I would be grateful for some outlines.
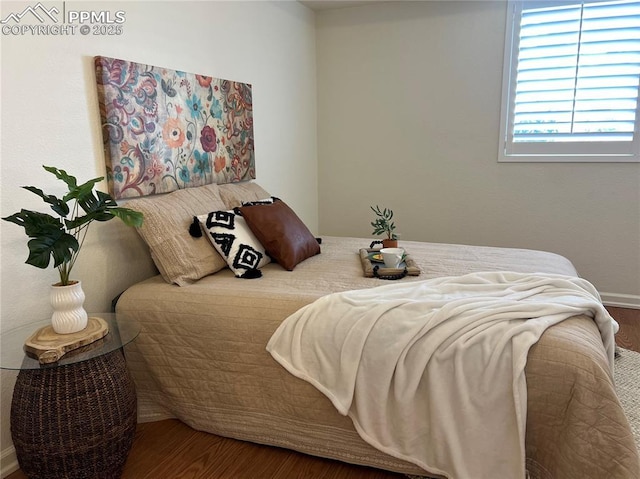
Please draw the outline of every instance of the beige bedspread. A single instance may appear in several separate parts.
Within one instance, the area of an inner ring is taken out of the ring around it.
[[[158,276],[133,286],[118,301],[118,313],[125,313],[140,321],[142,332],[126,355],[137,385],[141,418],[147,420],[176,417],[195,428],[220,435],[290,448],[311,454],[403,472],[426,473],[414,465],[386,455],[365,443],[357,434],[350,419],[339,414],[328,399],[307,382],[294,377],[272,359],[264,347],[283,319],[324,294],[386,284],[380,280],[363,277],[357,249],[368,246],[366,239],[324,237],[321,255],[308,259],[289,273],[273,263],[264,268],[262,278],[255,280],[235,279],[228,269],[183,288],[167,284]],[[532,478],[639,478],[640,468],[632,434],[614,390],[605,352],[596,326],[592,319],[581,315],[549,328],[530,351],[526,368],[528,403],[526,440],[527,468]],[[481,271],[508,271],[576,274],[571,262],[557,255],[537,251],[407,242],[402,243],[423,270],[422,276],[402,279],[409,281]]]

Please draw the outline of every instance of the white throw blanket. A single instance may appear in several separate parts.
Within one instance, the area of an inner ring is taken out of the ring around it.
[[[452,479],[516,479],[525,477],[525,436],[527,393],[524,370],[529,349],[548,327],[572,316],[585,314],[595,318],[613,369],[614,336],[618,326],[601,304],[597,290],[588,282],[577,277],[507,272],[487,272],[415,282],[407,282],[328,295],[303,308],[285,320],[269,341],[267,349],[278,362],[294,375],[311,383],[328,397],[341,414],[349,415],[362,438],[381,451]]]

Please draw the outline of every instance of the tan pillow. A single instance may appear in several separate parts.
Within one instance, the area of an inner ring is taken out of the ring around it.
[[[308,258],[320,253],[320,247],[318,242],[298,216],[281,199],[273,202],[275,203],[241,207],[239,210],[251,230],[263,246],[271,258],[287,270],[292,271],[296,265]]]
[[[218,185],[221,197],[226,207],[225,209],[231,209],[242,206],[242,202],[249,202],[261,200],[270,197],[270,194],[255,182],[242,182],[238,183],[234,183]]]
[[[144,223],[137,231],[149,247],[153,260],[165,281],[183,286],[222,269],[227,266],[225,261],[212,246],[206,237],[195,238],[190,235],[189,228],[195,216],[226,208],[220,196],[217,184],[203,186],[176,191],[165,195],[136,199],[127,201],[124,206],[144,213]]]

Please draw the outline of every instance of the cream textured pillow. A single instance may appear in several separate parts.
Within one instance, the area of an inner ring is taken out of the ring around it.
[[[195,188],[180,190],[164,195],[130,200],[125,203],[126,207],[144,213],[144,223],[137,231],[149,247],[153,260],[165,281],[183,286],[225,268],[227,264],[205,237],[195,238],[189,234],[189,227],[195,216],[208,213],[213,210],[227,209],[221,198],[218,184],[212,184]]]
[[[248,182],[233,183],[218,185],[221,197],[226,207],[225,209],[231,209],[242,206],[242,203],[247,202],[251,202],[261,200],[272,196],[256,183],[247,181]]]

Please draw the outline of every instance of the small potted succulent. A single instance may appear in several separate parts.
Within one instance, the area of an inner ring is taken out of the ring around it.
[[[381,208],[377,205],[374,207],[370,207],[376,216],[375,221],[371,222],[371,226],[374,228],[373,233],[375,235],[386,235],[382,242],[384,248],[388,248],[397,247],[398,242],[397,241],[398,235],[394,232],[396,227],[392,220],[394,214],[392,210],[387,208]]]
[[[87,315],[82,306],[84,296],[80,281],[72,280],[70,274],[79,254],[89,227],[93,221],[108,221],[116,217],[121,219],[128,226],[140,226],[143,221],[142,213],[118,206],[114,199],[108,194],[100,191],[94,191],[94,186],[104,178],[94,178],[78,186],[76,178],[54,167],[44,166],[45,170],[53,174],[67,185],[69,191],[61,198],[44,193],[41,189],[31,186],[23,186],[23,188],[41,197],[57,215],[22,209],[18,212],[2,219],[23,227],[26,235],[30,238],[27,244],[29,253],[26,263],[45,270],[53,260],[53,266],[58,269],[60,281],[52,285],[51,300],[54,311],[52,318],[52,325],[55,332],[62,334],[72,333],[85,329],[87,322]]]

